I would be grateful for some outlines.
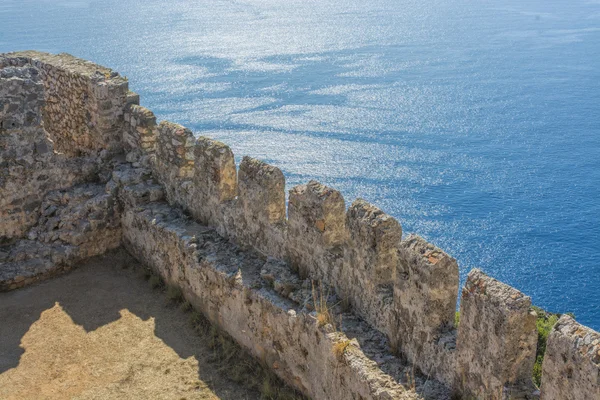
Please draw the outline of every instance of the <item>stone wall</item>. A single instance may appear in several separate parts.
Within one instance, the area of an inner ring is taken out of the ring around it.
[[[12,290],[68,270],[82,260],[118,247],[121,243],[120,208],[116,201],[115,194],[106,192],[105,185],[93,183],[78,185],[68,189],[52,191],[45,196],[40,206],[40,215],[38,221],[27,233],[27,237],[16,239],[10,246],[0,246],[0,290]]]
[[[35,224],[39,216],[41,203],[46,193],[53,190],[65,188],[93,179],[99,168],[97,157],[89,157],[70,158],[55,151],[55,144],[46,130],[43,122],[46,105],[44,84],[39,70],[19,58],[17,64],[14,59],[0,56],[0,66],[5,65],[0,70],[0,244],[8,242],[23,236],[29,228]],[[22,62],[23,66],[17,66]]]
[[[122,140],[123,115],[128,93],[128,81],[109,69],[66,54],[54,55],[32,51],[5,55],[0,62],[0,67],[4,65],[30,66],[35,68],[44,86],[44,94],[43,117],[44,127],[54,144],[54,149],[58,152],[73,156],[106,149],[120,149]]]
[[[600,399],[600,333],[583,326],[567,315],[563,315],[559,320],[550,333],[547,344],[547,348],[543,364],[543,378],[541,388],[542,400],[559,399]]]
[[[472,270],[462,291],[461,308],[461,317],[457,341],[457,384],[463,392],[479,398],[485,397],[490,399],[525,398],[533,392],[531,377],[536,353],[537,337],[535,312],[531,310],[531,299],[513,288],[487,276],[478,270]]]
[[[271,268],[269,260],[265,260],[259,253],[241,249],[219,236],[216,231],[190,220],[164,202],[139,204],[134,208],[126,209],[123,215],[124,240],[127,248],[134,256],[159,273],[167,283],[182,288],[185,297],[213,323],[229,333],[236,341],[251,351],[253,355],[286,381],[314,399],[414,399],[423,398],[414,391],[404,389],[397,381],[384,372],[360,350],[357,340],[351,342],[344,333],[319,325],[316,318],[302,305],[310,301],[310,291],[302,290],[301,282],[281,296],[260,274]],[[345,347],[337,354],[333,350],[339,342]],[[294,302],[289,297],[299,299],[307,296],[306,301]]]
[[[74,258],[96,254],[119,244],[121,236],[128,250],[171,284],[181,287],[187,299],[290,384],[316,399],[424,398],[447,399],[453,391],[457,397],[489,399],[532,399],[540,396],[531,379],[537,340],[534,313],[528,296],[474,269],[462,290],[460,325],[453,326],[459,290],[457,261],[415,234],[403,238],[400,222],[360,198],[348,206],[340,192],[314,181],[291,188],[286,210],[284,174],[278,168],[246,156],[237,169],[233,152],[224,144],[195,134],[181,125],[164,121],[159,124],[151,111],[139,105],[139,96],[127,91],[126,81],[111,71],[71,57],[27,52],[0,56],[1,156],[3,205],[0,235],[11,245],[0,253],[0,273],[15,278],[15,270],[26,264],[32,272],[28,278],[5,280],[4,288],[13,288],[47,272],[50,264],[65,269]],[[545,399],[593,399],[598,393],[598,334],[567,319],[562,319],[550,336],[540,395]],[[44,261],[41,267],[27,254],[26,248],[35,248]],[[26,195],[18,194],[17,187],[26,187]]]
[[[127,105],[124,114],[124,125],[123,135],[124,143],[132,149],[139,149],[147,154],[153,154],[156,149],[156,139],[158,135],[158,128],[155,115],[149,110],[139,105],[139,96],[135,95],[129,95],[127,101]]]
[[[0,289],[13,289],[66,270],[82,259],[99,254],[120,245],[121,237],[119,206],[110,194],[105,193],[105,184],[110,178],[115,163],[112,154],[121,151],[123,103],[127,89],[127,81],[106,68],[66,55],[55,56],[36,52],[19,53],[0,55]]]

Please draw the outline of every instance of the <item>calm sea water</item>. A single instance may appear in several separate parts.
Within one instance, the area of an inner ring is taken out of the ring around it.
[[[417,232],[458,258],[462,278],[475,266],[531,295],[535,304],[557,312],[573,311],[581,322],[600,330],[600,0],[419,1],[415,0],[360,1],[296,0],[0,0],[0,52],[28,49],[71,53],[111,67],[129,77],[131,88],[142,95],[142,104],[154,110],[159,118],[179,122],[204,135],[215,137],[231,145],[237,156],[252,155],[282,168],[290,186],[316,179],[341,190],[349,204],[357,196],[373,202],[400,220],[405,232]]]

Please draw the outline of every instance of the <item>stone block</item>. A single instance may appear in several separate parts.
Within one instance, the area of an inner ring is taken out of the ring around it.
[[[336,266],[336,257],[341,265],[341,246],[347,239],[345,220],[345,204],[344,199],[340,192],[311,180],[308,184],[294,187],[289,192],[287,252],[290,263],[304,276],[333,285],[337,283],[333,275],[333,270]]]
[[[402,229],[400,223],[394,218],[386,214],[375,206],[361,199],[357,199],[349,208],[346,219],[349,233],[352,253],[350,268],[359,268],[365,270],[365,277],[375,286],[388,284],[392,282],[398,260],[398,248],[402,235]]]
[[[251,246],[266,255],[276,257],[283,257],[283,244],[286,221],[285,196],[285,178],[280,169],[250,157],[244,157],[240,165],[238,175],[238,193],[237,208],[238,212],[233,223],[235,227],[235,235],[240,243]]]
[[[259,223],[276,224],[280,224],[285,222],[286,215],[285,204],[285,179],[283,174],[280,169],[253,158],[245,156],[240,164],[238,180],[239,184],[239,198],[247,221],[254,221]]]
[[[486,275],[475,268],[469,274],[462,292],[462,299],[460,309],[460,321],[457,340],[457,387],[461,387],[464,394],[492,400],[502,400],[506,398],[521,399],[529,398],[535,390],[532,380],[532,373],[535,360],[537,343],[536,314],[532,311],[530,298],[519,291]]]
[[[424,372],[448,383],[453,381],[454,347],[455,340],[454,321],[459,282],[459,272],[456,260],[432,244],[415,235],[411,235],[401,242],[398,249],[398,260],[394,283],[393,326],[388,330],[392,344],[398,351],[412,361]]]
[[[294,187],[289,191],[289,211],[290,237],[306,241],[315,242],[324,247],[331,247],[342,244],[346,240],[345,227],[345,204],[344,199],[340,192],[313,180],[307,184]]]
[[[577,400],[600,399],[600,333],[580,324],[568,315],[563,315],[553,328],[549,335],[543,363],[542,373],[541,400],[555,400],[562,399]]]
[[[193,151],[195,143],[195,139],[191,131],[181,125],[166,121],[162,121],[159,125],[153,169],[154,175],[165,188],[168,201],[172,204],[176,204],[188,210],[193,202],[192,181],[194,174],[194,156]]]
[[[156,118],[153,112],[146,108],[135,104],[128,104],[125,109],[124,117],[126,121],[126,128],[124,134],[125,140],[132,149],[140,149],[149,154],[154,153],[158,136],[158,132]]]
[[[195,168],[194,181],[201,197],[200,201],[211,204],[214,203],[220,203],[234,199],[237,195],[237,174],[234,155],[230,148],[223,143],[204,137],[199,137],[196,142],[194,151],[195,157]]]
[[[140,95],[134,92],[130,91],[127,94],[126,100],[126,104],[129,105],[140,105]]]

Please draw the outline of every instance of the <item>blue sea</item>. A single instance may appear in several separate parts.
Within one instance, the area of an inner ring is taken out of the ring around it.
[[[169,0],[0,0],[0,52],[34,49],[56,53],[65,52],[111,67],[129,78],[131,89],[141,94],[142,102],[160,117],[186,125],[197,133],[228,142],[238,157],[249,154],[282,168],[289,187],[315,179],[342,191],[348,204],[361,196],[400,220],[405,233],[416,232],[458,258],[463,281],[469,269],[476,267],[530,295],[535,304],[555,312],[574,312],[580,322],[600,330],[600,0],[429,0]]]

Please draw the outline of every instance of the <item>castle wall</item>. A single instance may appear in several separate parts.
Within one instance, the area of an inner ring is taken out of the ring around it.
[[[317,399],[428,397],[422,391],[403,391],[399,360],[405,359],[417,374],[441,389],[436,398],[450,389],[463,396],[490,399],[530,399],[538,397],[531,379],[537,339],[534,313],[528,296],[474,269],[462,290],[459,327],[453,326],[459,288],[457,260],[414,234],[403,239],[400,222],[359,198],[347,208],[341,192],[314,181],[291,188],[286,210],[284,176],[280,169],[246,156],[237,169],[233,152],[225,144],[194,134],[183,126],[165,121],[158,123],[153,113],[139,104],[139,96],[128,92],[126,81],[109,70],[66,56],[54,56],[31,52],[0,57],[0,170],[1,213],[0,234],[4,241],[19,241],[7,252],[0,251],[0,278],[21,261],[28,262],[25,249],[38,246],[50,264],[68,265],[67,260],[99,253],[119,244],[121,234],[129,250],[170,284],[179,286],[193,305],[270,367],[287,382]],[[598,395],[598,333],[563,317],[549,338],[540,393],[544,399],[593,398]],[[356,325],[323,318],[314,287],[335,298],[332,308]],[[336,356],[336,343],[348,344],[351,336],[358,341]],[[119,151],[127,152],[125,159],[109,156]],[[388,349],[372,352],[375,341]],[[41,275],[34,264],[31,276]],[[3,288],[16,287],[14,280]],[[61,225],[56,220],[72,221]]]
[[[44,87],[43,123],[44,127],[53,143],[56,151],[71,156],[76,156],[106,149],[117,149],[121,148],[124,106],[126,102],[129,82],[117,73],[107,68],[65,54],[57,55],[35,52],[22,52],[7,55],[6,60],[15,65],[34,67],[38,72]]]
[[[533,386],[531,380],[537,345],[536,314],[532,311],[530,298],[517,290],[484,274],[476,269],[470,272],[462,292],[461,307],[461,316],[456,347],[458,355],[457,364],[457,384],[467,393],[479,398],[485,396],[490,399],[521,398],[531,394]]]
[[[104,188],[112,172],[111,154],[121,149],[123,104],[127,90],[127,81],[106,68],[66,55],[55,56],[35,51],[0,55],[0,290],[14,289],[66,270],[79,261],[119,246],[121,238],[119,207],[115,200]]]
[[[424,374],[475,396],[494,396],[498,393],[508,393],[515,398],[530,398],[536,390],[531,380],[537,337],[529,308],[520,318],[493,336],[478,336],[477,329],[470,330],[483,315],[493,321],[511,306],[483,297],[483,301],[470,302],[463,296],[466,317],[460,341],[453,326],[458,292],[458,265],[452,257],[417,236],[411,236],[402,241],[402,228],[396,220],[364,201],[358,199],[346,213],[344,199],[339,192],[314,181],[291,189],[286,219],[283,173],[279,169],[249,157],[243,159],[236,175],[233,152],[223,144],[203,138],[196,141],[191,152],[192,134],[182,126],[163,121],[159,126],[155,158],[152,164],[155,178],[164,185],[169,203],[181,207],[199,221],[212,225],[224,236],[263,255],[283,260],[302,277],[333,287],[343,303],[379,330],[387,334],[394,351],[412,362]],[[480,363],[471,360],[473,339],[495,348],[499,346],[495,340],[521,346],[515,357],[506,347],[479,353]],[[500,368],[486,368],[499,356],[505,357]],[[237,187],[233,182],[237,174]]]
[[[548,338],[542,373],[543,378],[541,388],[541,400],[566,399],[578,400],[591,399],[600,399],[600,333],[577,323],[571,316],[563,315],[553,328]]]
[[[98,169],[97,160],[89,158],[68,158],[55,152],[55,144],[50,138],[44,127],[43,118],[46,105],[45,91],[40,70],[23,62],[24,66],[14,66],[5,58],[0,56],[0,66],[5,65],[0,71],[0,243],[11,241],[24,236],[28,229],[36,223],[39,217],[42,200],[49,191],[66,188],[93,178]]]
[[[124,211],[123,218],[124,238],[127,247],[134,256],[158,272],[167,283],[182,288],[185,297],[212,322],[224,330],[284,380],[314,399],[421,399],[414,391],[408,391],[376,367],[375,363],[366,357],[355,342],[348,344],[349,340],[342,332],[335,332],[319,326],[315,317],[300,308],[298,304],[280,296],[261,279],[261,270],[269,263],[259,254],[241,250],[223,239],[213,230],[189,220],[165,203],[146,203]],[[338,342],[345,347],[338,355],[333,349]]]
[[[394,288],[394,308],[395,316],[393,338],[395,346],[411,359],[426,373],[449,383],[454,380],[455,360],[455,338],[454,323],[459,281],[458,265],[454,259],[438,248],[418,236],[411,235],[398,245],[398,266]]]
[[[332,286],[344,305],[386,334],[395,353],[409,360],[425,375],[442,382],[467,396],[496,399],[526,399],[538,396],[531,379],[537,340],[534,315],[529,298],[516,290],[476,271],[471,274],[463,292],[461,310],[462,322],[458,330],[454,327],[459,275],[456,260],[416,235],[402,240],[402,229],[399,223],[376,207],[362,200],[355,201],[347,211],[342,193],[314,181],[290,189],[286,219],[283,173],[279,169],[245,156],[236,172],[233,152],[225,145],[202,136],[194,144],[193,159],[182,157],[189,154],[192,133],[175,124],[164,122],[159,126],[175,126],[186,137],[181,150],[161,152],[161,146],[168,148],[175,129],[159,129],[154,165],[155,177],[165,186],[169,202],[186,210],[198,221],[212,226],[223,236],[262,255],[285,261],[284,266],[301,277]],[[287,282],[278,287],[278,293],[284,294],[297,283]],[[219,313],[197,303],[209,315]],[[165,265],[178,265],[176,261],[166,261]],[[250,342],[235,338],[251,347]]]

